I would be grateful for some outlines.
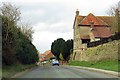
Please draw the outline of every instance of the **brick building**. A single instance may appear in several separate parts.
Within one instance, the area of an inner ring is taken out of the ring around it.
[[[53,58],[53,55],[51,51],[50,50],[46,50],[48,51],[44,51],[46,52],[42,54],[39,54],[39,61],[41,62],[45,60],[49,60],[52,56]]]

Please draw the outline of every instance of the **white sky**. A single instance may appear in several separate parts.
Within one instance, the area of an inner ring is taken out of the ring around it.
[[[78,9],[80,11],[80,15],[89,15],[87,14],[92,13],[95,15],[107,15],[106,11],[110,8],[109,7],[113,5],[118,3],[120,1],[118,0],[1,0],[0,3],[3,2],[9,2],[16,6],[20,7],[21,13],[21,21],[26,24],[26,23],[31,25],[32,26],[34,31],[33,38],[33,43],[36,47],[39,52],[41,53],[45,52],[45,51],[50,49],[51,47],[52,42],[58,38],[62,38],[66,40],[71,39],[73,39],[73,25],[75,14],[76,9]]]

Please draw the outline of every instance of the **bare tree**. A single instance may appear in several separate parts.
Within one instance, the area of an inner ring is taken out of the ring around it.
[[[9,3],[3,3],[1,7],[0,8],[0,13],[1,15],[6,17],[10,19],[10,20],[15,22],[19,20],[20,19],[20,15],[21,13],[18,7],[14,6]]]
[[[119,0],[118,5],[119,14],[118,17],[118,24],[119,28],[118,26],[118,32],[120,32],[120,2]]]
[[[120,7],[119,3],[114,5],[113,5],[107,10],[107,14],[111,16],[115,16],[117,11],[119,11],[119,5]]]
[[[112,6],[108,9],[107,14],[110,16],[112,16],[111,23],[110,21],[111,29],[112,33],[114,34],[120,32],[120,2],[117,2],[119,3]]]
[[[32,41],[32,34],[35,32],[31,29],[33,28],[29,26],[31,25],[26,24],[25,26],[25,24],[21,24],[21,27],[20,28],[22,33],[31,41]]]

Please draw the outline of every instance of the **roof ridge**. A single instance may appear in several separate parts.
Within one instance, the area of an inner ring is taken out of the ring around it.
[[[115,17],[113,16],[95,16],[98,17],[109,17],[107,18],[111,17]]]
[[[95,16],[92,13],[90,13],[85,18],[83,18],[83,20],[80,21],[80,23],[78,23],[82,25],[82,24],[85,24],[84,22],[87,22],[86,24],[88,25],[89,24],[87,21],[90,21],[91,19],[90,18],[92,15],[93,19],[95,18],[95,20],[94,20],[96,23],[98,23],[99,26],[100,24],[108,25],[106,22],[103,21],[102,19],[98,18],[97,16]],[[86,21],[85,20],[86,20]]]

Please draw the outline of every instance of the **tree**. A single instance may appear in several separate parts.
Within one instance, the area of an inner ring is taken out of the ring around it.
[[[10,18],[10,22],[11,21],[17,22],[20,18],[20,15],[21,13],[18,7],[14,6],[9,3],[3,3],[1,8],[0,9],[1,10],[0,13],[2,16],[6,16],[9,20]]]
[[[33,64],[37,62],[39,58],[38,57],[38,53],[34,45],[30,42],[26,41],[22,41],[20,47],[19,47],[16,55],[18,60],[23,64]],[[27,45],[24,45],[25,44]]]
[[[28,25],[21,25],[21,29],[20,27],[22,33],[31,41],[32,41],[32,34],[34,33],[32,29],[33,28]]]
[[[73,40],[71,39],[72,40],[67,40],[65,43],[64,49],[64,53],[63,56],[65,60],[69,60],[70,58],[71,51],[73,48]]]
[[[51,48],[52,53],[56,56],[58,60],[69,60],[70,54],[71,53],[70,50],[73,49],[73,40],[69,40],[65,41],[64,39],[60,38],[56,40],[52,43]]]
[[[30,39],[32,36],[32,33],[29,33],[29,35],[27,34],[26,34],[29,30],[29,28],[19,28],[18,35],[18,46],[16,56],[20,63],[21,62],[23,64],[33,64],[37,62],[39,60],[38,55],[37,49],[35,47],[32,43],[31,41],[33,40]],[[32,32],[32,30],[30,31]],[[31,36],[29,36],[30,34]]]
[[[37,50],[34,45],[33,45],[31,41],[32,41],[32,32],[33,34],[32,28],[28,28],[25,26],[21,28],[18,24],[17,26],[17,22],[20,18],[20,13],[19,8],[15,7],[10,4],[6,3],[3,3],[3,5],[4,6],[0,7],[0,18],[2,18],[2,44],[3,42],[2,47],[2,53],[3,51],[2,60],[3,64],[8,65],[12,65],[12,64],[20,62],[20,63],[25,64],[33,64],[37,62],[38,60],[38,54]]]
[[[118,33],[120,32],[120,7],[119,9],[120,5],[120,1],[119,3],[112,6],[108,9],[107,14],[114,17],[112,19],[110,23],[111,27],[112,25],[111,30],[113,34]]]
[[[15,63],[16,61],[16,56],[15,58],[16,50],[16,44],[17,44],[16,40],[17,36],[15,35],[17,35],[16,31],[15,24],[6,17],[2,16],[1,15],[2,19],[2,54],[3,64],[9,65]]]
[[[65,40],[63,38],[59,38],[53,42],[51,46],[51,50],[54,55],[55,55],[58,60],[60,60],[60,57],[59,56],[61,52],[63,55],[64,49]]]
[[[13,64],[17,62],[15,54],[16,54],[16,53],[17,47],[16,49],[17,45],[17,37],[18,33],[17,35],[17,29],[18,31],[16,23],[18,19],[19,16],[20,18],[20,13],[18,16],[19,11],[20,10],[15,8],[17,7],[13,7],[11,4],[3,3],[3,4],[0,8],[0,16],[2,19],[2,55],[3,53],[2,58],[3,64],[8,65],[9,65]]]

